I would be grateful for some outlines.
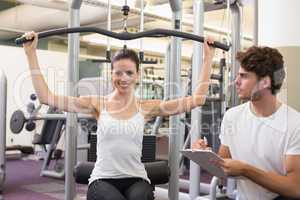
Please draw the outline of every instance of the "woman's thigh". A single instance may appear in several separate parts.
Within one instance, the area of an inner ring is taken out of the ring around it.
[[[117,188],[108,182],[106,181],[101,180],[97,180],[93,182],[92,182],[88,189],[87,196],[87,200],[126,200],[125,198]]]
[[[126,190],[125,195],[126,199],[129,200],[154,200],[154,192],[153,194],[154,189],[152,185],[151,185],[147,182],[143,180],[141,180],[133,184]]]

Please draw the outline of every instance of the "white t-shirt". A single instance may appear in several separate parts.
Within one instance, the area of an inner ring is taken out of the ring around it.
[[[281,175],[286,175],[286,170],[284,166],[285,155],[300,155],[300,113],[284,104],[282,104],[278,110],[269,117],[257,117],[250,109],[250,102],[248,102],[228,110],[224,116],[221,127],[221,133],[220,137],[222,145],[228,146],[232,157],[232,159],[242,161],[265,171],[272,171]],[[278,195],[262,187],[248,179],[244,178],[245,179],[237,179],[238,200],[269,200],[277,197]]]

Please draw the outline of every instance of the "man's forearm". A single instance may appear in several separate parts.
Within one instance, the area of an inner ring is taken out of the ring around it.
[[[279,175],[273,172],[266,172],[253,166],[249,165],[246,164],[244,169],[243,172],[243,176],[244,176],[256,183],[269,190],[273,192],[286,197],[295,198],[300,198],[299,185],[296,184],[296,181],[293,181],[292,177],[285,176]]]

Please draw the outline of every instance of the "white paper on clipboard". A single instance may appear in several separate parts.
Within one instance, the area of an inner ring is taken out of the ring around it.
[[[225,178],[226,176],[223,170],[220,166],[215,165],[211,162],[212,160],[217,161],[222,161],[223,159],[218,155],[212,151],[210,150],[200,150],[196,149],[196,150],[189,149],[185,149],[180,151],[183,155],[196,163],[202,168],[204,169],[211,174],[220,178]]]

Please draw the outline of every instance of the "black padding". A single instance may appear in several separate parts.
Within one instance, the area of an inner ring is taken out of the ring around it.
[[[77,164],[75,168],[74,169],[74,175],[76,183],[83,184],[88,184],[88,180],[90,177],[90,175],[94,167],[94,162],[82,162],[78,164]]]
[[[154,161],[156,162],[151,162],[145,163],[145,168],[152,185],[156,185],[168,183],[170,174],[170,170],[168,166],[168,162],[166,161]],[[77,183],[84,184],[88,184],[88,180],[92,171],[94,167],[94,163],[92,162],[82,162],[77,165],[74,170],[74,174],[75,180]]]
[[[26,154],[33,154],[34,152],[34,150],[32,146],[24,146],[18,145],[14,145],[12,146],[8,146],[6,147],[6,151],[10,151],[17,150],[21,151],[21,153]]]
[[[52,141],[54,134],[56,130],[61,130],[64,124],[64,120],[45,120],[41,131],[41,134],[38,134],[34,135],[34,140],[33,138],[32,144],[36,144],[41,145],[50,144]],[[60,113],[58,110],[52,107],[49,107],[47,114],[53,114]]]
[[[167,161],[157,161],[153,162],[148,162],[143,164],[145,164],[145,168],[147,172],[149,178],[152,184],[155,185],[164,184],[169,182],[170,172],[169,166]]]

